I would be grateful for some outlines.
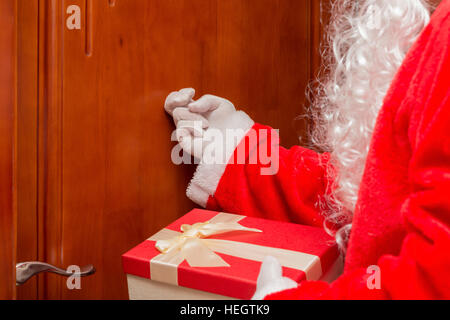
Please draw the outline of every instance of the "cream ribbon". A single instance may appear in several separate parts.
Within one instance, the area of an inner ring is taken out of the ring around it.
[[[231,267],[216,252],[250,260],[262,262],[266,256],[272,256],[278,259],[282,266],[304,271],[308,280],[319,280],[322,274],[322,270],[319,257],[305,253],[227,240],[215,239],[206,239],[211,236],[235,231],[256,232],[262,232],[261,230],[245,227],[237,223],[246,216],[220,213],[208,221],[191,225],[182,225],[180,232],[164,229],[147,240],[156,241],[156,248],[162,253],[150,260],[151,279],[157,281],[178,285],[178,267],[185,259],[191,267]]]

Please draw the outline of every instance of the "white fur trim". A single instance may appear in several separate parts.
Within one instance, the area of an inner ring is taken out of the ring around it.
[[[206,207],[209,196],[213,196],[215,193],[220,180],[226,168],[227,164],[199,164],[195,173],[187,189],[186,193],[189,199],[201,206]],[[229,116],[220,123],[220,126],[225,129],[242,129],[242,134],[240,134],[235,141],[229,143],[233,143],[233,145],[226,148],[227,152],[225,156],[225,159],[229,160],[240,142],[247,134],[249,130],[253,127],[254,121],[245,113],[241,111],[238,111]]]

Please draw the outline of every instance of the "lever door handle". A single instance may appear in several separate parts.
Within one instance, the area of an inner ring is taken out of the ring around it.
[[[42,272],[49,272],[58,274],[67,277],[77,275],[82,277],[92,275],[96,271],[93,265],[90,264],[80,268],[80,273],[72,273],[65,270],[46,263],[35,261],[30,262],[22,262],[16,264],[16,285],[22,285],[33,276]]]

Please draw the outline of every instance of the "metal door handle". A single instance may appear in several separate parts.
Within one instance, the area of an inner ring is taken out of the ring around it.
[[[16,285],[22,285],[28,280],[35,275],[42,272],[49,272],[58,274],[67,277],[72,276],[75,274],[82,277],[91,275],[96,271],[93,265],[90,264],[80,268],[80,273],[72,273],[49,264],[41,262],[35,261],[30,262],[22,262],[16,264]]]

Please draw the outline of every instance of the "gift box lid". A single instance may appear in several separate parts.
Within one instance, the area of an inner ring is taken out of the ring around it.
[[[283,266],[283,275],[297,282],[305,280],[319,280],[340,256],[333,238],[320,228],[258,218],[241,216],[198,209],[194,209],[159,232],[126,253],[122,257],[124,272],[144,278],[240,299],[249,299],[255,291],[262,260],[268,255],[276,257]],[[216,227],[221,230],[229,221],[250,230],[240,230],[210,235],[204,235]]]

